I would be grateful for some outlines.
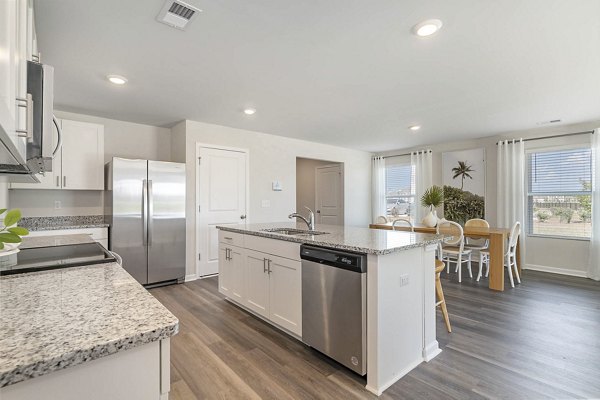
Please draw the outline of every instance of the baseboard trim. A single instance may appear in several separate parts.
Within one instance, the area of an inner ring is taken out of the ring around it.
[[[185,282],[188,282],[193,281],[198,279],[197,275],[195,274],[189,274],[185,276]]]
[[[532,270],[551,273],[571,276],[580,277],[587,277],[587,272],[585,271],[574,270],[566,268],[561,268],[545,266],[541,265],[529,264],[525,264],[524,267],[525,270]]]

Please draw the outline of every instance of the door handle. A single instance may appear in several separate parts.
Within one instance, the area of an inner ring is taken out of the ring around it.
[[[59,187],[60,187],[60,178],[58,175],[56,178],[56,186]]]
[[[317,210],[316,213],[319,214],[322,212],[319,210]]]
[[[265,259],[267,258],[263,259],[263,273],[266,273],[267,272],[267,268],[266,263],[267,265],[267,259]]]
[[[153,237],[153,185],[152,187],[153,181],[148,179],[147,184],[147,189],[148,195],[147,193],[148,209],[148,246],[152,245]]]
[[[64,176],[63,177],[63,187],[66,187],[67,185],[67,179],[66,175]]]
[[[272,270],[271,269],[271,264],[272,260],[268,259],[267,262],[267,266],[268,264],[267,270],[268,274],[271,274]]]
[[[241,214],[240,219],[245,220],[246,219],[246,215],[242,215]]]
[[[143,180],[142,197],[142,228],[143,232],[142,233],[143,245],[146,246],[147,244],[147,226],[148,222],[147,205],[148,198],[147,189],[147,180],[145,179]]]

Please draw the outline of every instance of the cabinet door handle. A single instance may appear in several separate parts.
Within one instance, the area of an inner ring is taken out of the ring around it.
[[[56,178],[56,187],[60,187],[60,178],[58,175]]]
[[[268,268],[267,266],[268,271],[267,269],[268,274],[271,274],[272,270],[271,269],[271,264],[272,260],[268,259],[267,262]]]
[[[267,258],[263,259],[263,273],[266,273],[267,271],[267,259],[265,259]]]
[[[25,129],[15,129],[19,137],[25,137],[30,144],[33,140],[33,102],[31,94],[27,94],[25,99],[21,98],[17,98],[17,108],[26,108],[26,122]]]
[[[67,177],[65,176],[63,176],[63,187],[66,187],[67,185]]]
[[[227,248],[226,249],[226,258],[227,260],[231,260],[232,259],[231,256],[231,249]]]

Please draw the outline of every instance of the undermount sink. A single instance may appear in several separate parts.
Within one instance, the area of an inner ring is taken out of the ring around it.
[[[298,235],[319,235],[328,234],[328,232],[314,231],[305,230],[292,228],[270,228],[268,229],[263,229],[264,232],[267,232],[280,234],[293,236]]]

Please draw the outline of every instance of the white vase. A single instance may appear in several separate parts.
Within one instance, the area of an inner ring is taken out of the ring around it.
[[[434,210],[428,213],[426,217],[422,220],[422,223],[426,226],[432,228],[436,226],[438,221],[437,212]]]

